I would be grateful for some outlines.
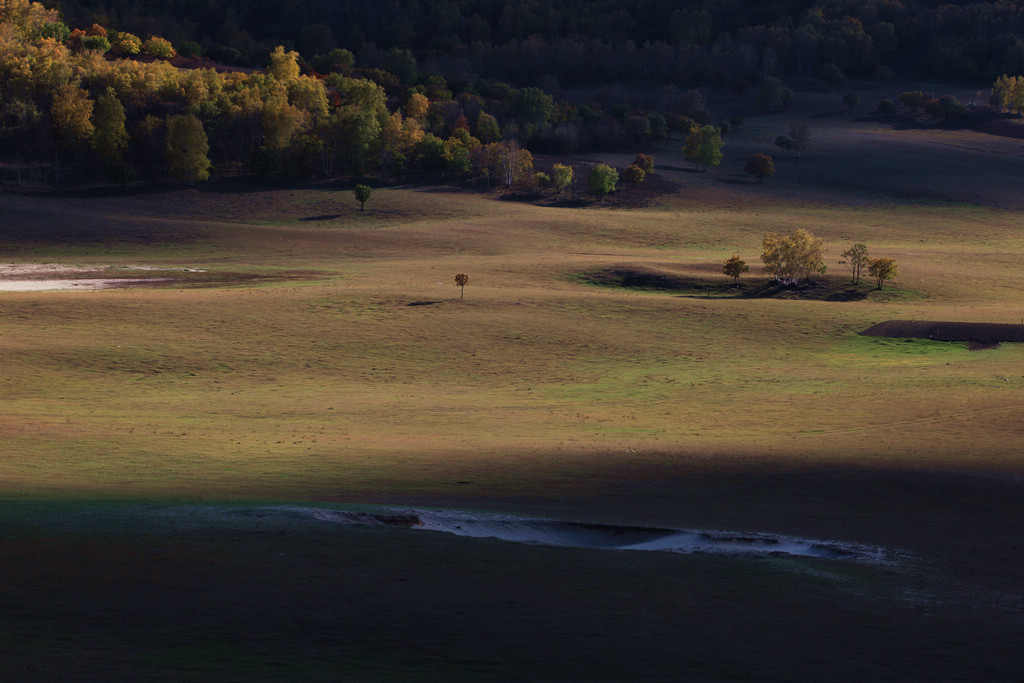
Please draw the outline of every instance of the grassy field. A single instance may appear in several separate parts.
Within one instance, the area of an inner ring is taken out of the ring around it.
[[[896,130],[829,112],[806,159],[780,161],[776,177],[758,186],[737,175],[746,155],[773,138],[784,119],[754,120],[726,141],[727,162],[706,174],[691,173],[669,145],[656,156],[662,177],[679,189],[642,208],[538,206],[456,188],[406,185],[376,189],[365,213],[340,185],[265,190],[224,180],[199,190],[158,189],[123,195],[0,196],[2,262],[74,264],[102,274],[180,278],[172,283],[108,291],[0,292],[0,497],[0,656],[24,680],[865,680],[1020,680],[1022,637],[1024,349],[1012,344],[975,352],[960,344],[861,337],[858,332],[890,318],[1015,323],[1024,319],[1023,237],[1016,205],[1020,143],[964,131]],[[404,532],[268,522],[245,512],[288,501],[324,506],[368,504],[470,508],[584,521],[785,533],[882,545],[915,558],[897,566],[874,567],[780,557],[747,559],[547,548]],[[900,261],[898,281],[849,301],[722,297],[721,263],[735,252],[755,266],[763,233],[801,227],[825,238],[831,279],[847,278],[838,255],[854,241]],[[587,274],[617,267],[707,282],[706,294],[596,286]],[[452,278],[461,271],[472,275],[462,301]]]

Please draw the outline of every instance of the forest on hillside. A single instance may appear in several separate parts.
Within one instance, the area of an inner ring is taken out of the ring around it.
[[[378,2],[339,2],[335,0],[300,0],[286,3],[257,0],[59,0],[68,24],[88,26],[94,23],[143,36],[160,35],[224,62],[261,67],[276,44],[297,50],[309,60],[338,48],[350,51],[361,65],[384,69],[391,49],[409,50],[424,71],[452,78],[478,77],[505,80],[520,86],[557,82],[562,86],[595,81],[635,79],[704,83],[792,75],[814,76],[824,65],[832,64],[848,77],[867,77],[878,73],[991,81],[1003,73],[1018,74],[1024,64],[1024,4],[1011,0],[976,2],[937,2],[930,0],[549,0],[542,2],[495,0],[382,0]]]
[[[729,86],[739,98],[750,90],[749,105],[768,112],[784,107],[790,93],[783,78],[815,76],[831,87],[841,87],[848,75],[890,79],[896,70],[968,78],[1023,72],[1024,48],[1014,27],[1024,27],[1024,17],[1013,2],[905,6],[896,0],[868,2],[680,3],[657,0],[502,4],[487,0],[389,0],[378,3],[333,3],[311,0],[294,4],[197,0],[151,4],[70,0],[55,8],[29,0],[0,0],[0,183],[8,187],[58,186],[100,180],[117,183],[171,176],[191,184],[208,178],[211,171],[299,177],[391,177],[420,172],[533,190],[553,177],[555,168],[534,169],[533,153],[569,154],[592,149],[644,150],[659,140],[713,126],[722,134],[742,121],[716,119],[706,108],[699,86]],[[563,84],[598,83],[586,102],[559,97]],[[628,100],[608,84],[646,82],[648,97]],[[1019,109],[1024,92],[1015,82],[998,104]],[[947,119],[958,103],[948,102],[937,114]]]
[[[351,53],[335,49],[318,72],[295,51],[278,45],[268,53],[264,69],[243,69],[183,56],[172,42],[161,36],[143,37],[97,24],[70,29],[59,12],[29,0],[0,0],[0,181],[9,186],[67,185],[104,177],[117,184],[169,175],[191,184],[208,178],[211,169],[303,177],[390,175],[423,172],[527,188],[545,178],[534,173],[531,149],[567,153],[590,147],[642,145],[709,121],[700,92],[669,86],[659,90],[657,108],[641,108],[612,101],[591,105],[562,102],[538,87],[516,88],[504,82],[478,79],[455,88],[440,74],[419,74],[408,51],[393,49],[387,69],[356,65]]]

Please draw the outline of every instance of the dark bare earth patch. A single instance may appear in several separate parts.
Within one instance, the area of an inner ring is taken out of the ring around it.
[[[987,323],[893,320],[877,324],[860,333],[866,336],[874,336],[898,338],[917,338],[953,342],[968,342],[976,348],[984,348],[994,346],[1002,342],[1024,342],[1024,325]]]

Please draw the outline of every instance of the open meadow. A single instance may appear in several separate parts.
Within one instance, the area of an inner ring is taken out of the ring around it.
[[[759,186],[739,172],[748,153],[770,149],[789,117],[765,115],[727,138],[723,166],[693,174],[671,140],[655,155],[656,173],[673,191],[633,208],[613,201],[573,207],[505,200],[496,192],[409,183],[378,187],[361,214],[349,186],[328,183],[281,189],[223,179],[201,188],[0,196],[0,264],[59,264],[86,278],[149,278],[155,281],[101,291],[0,291],[0,661],[0,669],[23,680],[954,680],[1019,681],[1024,667],[1024,347],[865,337],[857,333],[886,320],[1024,323],[1021,141],[964,130],[903,130],[824,109],[805,159],[777,159],[776,176]],[[671,554],[530,545],[390,528],[349,527],[280,512],[295,509],[458,509],[589,523],[790,535],[879,546],[889,559],[878,564],[774,555]],[[740,282],[764,280],[758,258],[764,233],[800,228],[824,238],[832,296],[737,297],[720,267],[734,253],[752,265]],[[899,262],[899,276],[878,292],[867,279],[854,289],[839,254],[856,241]],[[694,285],[686,290],[614,286],[599,276],[611,272],[662,276]],[[455,274],[472,276],[461,300]]]

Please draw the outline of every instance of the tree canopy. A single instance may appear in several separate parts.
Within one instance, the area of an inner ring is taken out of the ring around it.
[[[627,167],[622,173],[622,178],[627,182],[634,186],[638,186],[644,181],[646,174],[644,170],[638,165],[634,163]]]
[[[848,265],[851,269],[852,275],[852,280],[854,284],[859,284],[861,276],[865,268],[869,265],[871,260],[868,254],[868,249],[866,245],[858,243],[853,245],[841,254],[844,260],[839,263]]]
[[[686,160],[694,163],[697,169],[706,170],[708,166],[718,166],[723,158],[722,148],[723,144],[720,130],[715,126],[708,124],[692,128],[686,139],[686,143],[683,149],[683,153]]]
[[[769,231],[763,238],[761,259],[765,266],[765,271],[783,284],[794,284],[807,279],[816,274],[823,274],[826,269],[823,257],[824,241],[804,229],[799,229],[788,235],[780,235]]]
[[[600,198],[615,191],[616,184],[619,178],[619,174],[616,170],[605,164],[598,164],[591,170],[588,180],[588,188],[590,192]]]
[[[360,205],[360,212],[364,211],[364,205],[371,198],[372,192],[372,188],[363,184],[357,184],[354,189],[354,196]]]
[[[211,164],[207,156],[209,148],[206,134],[201,121],[193,115],[169,117],[167,124],[167,158],[171,174],[178,178],[186,180],[191,187],[195,182],[208,179]]]
[[[878,290],[882,289],[885,281],[894,279],[898,273],[898,265],[895,259],[886,258],[871,259],[868,269],[869,273],[876,281]]]
[[[734,282],[738,284],[741,275],[749,271],[749,267],[746,262],[737,255],[734,255],[726,260],[722,268],[723,274],[733,278]]]
[[[773,175],[775,171],[774,163],[771,156],[759,153],[755,153],[748,158],[743,169],[746,174],[751,175],[756,179],[758,183],[762,183],[765,177]]]

